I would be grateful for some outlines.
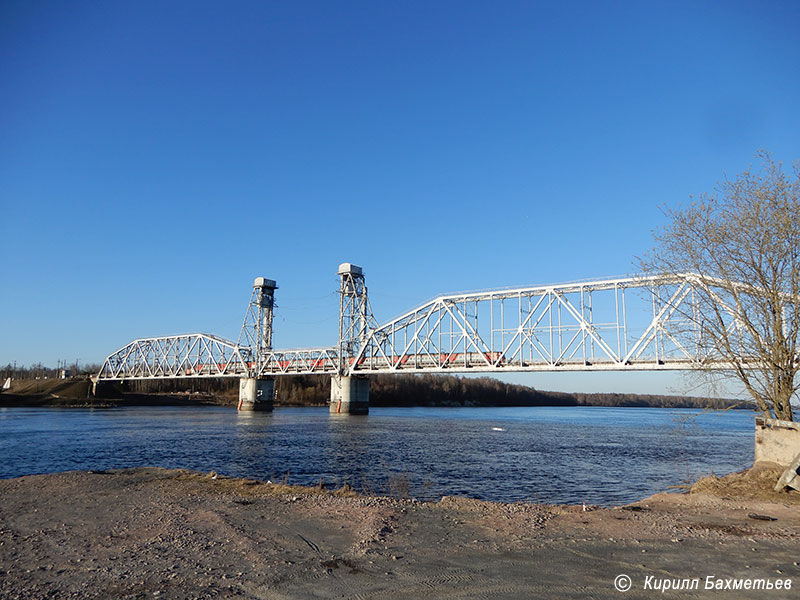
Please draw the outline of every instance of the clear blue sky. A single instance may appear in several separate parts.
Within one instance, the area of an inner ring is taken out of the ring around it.
[[[275,278],[280,285],[274,339],[277,348],[336,343],[336,266],[345,260],[364,266],[376,318],[381,322],[441,292],[630,274],[663,218],[657,206],[711,190],[718,179],[745,169],[762,146],[787,163],[800,157],[800,3],[792,2],[458,2],[2,2],[0,10],[0,363],[97,362],[135,337],[201,331],[236,339],[254,276]],[[662,379],[614,373],[600,378],[525,375],[514,378],[540,388],[663,391]]]

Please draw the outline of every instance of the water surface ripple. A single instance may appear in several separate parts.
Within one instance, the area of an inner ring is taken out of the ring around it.
[[[753,414],[746,411],[699,413],[693,410],[585,407],[465,408],[373,408],[368,416],[331,417],[326,408],[278,408],[272,413],[237,413],[235,409],[218,407],[133,407],[108,409],[0,408],[0,478],[48,472],[150,466],[192,469],[311,485],[320,481],[380,493],[399,491],[424,500],[447,495],[462,495],[486,500],[610,504],[630,502],[708,473],[722,474],[748,467],[753,461]]]

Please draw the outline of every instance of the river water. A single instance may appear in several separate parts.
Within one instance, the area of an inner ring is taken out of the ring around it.
[[[749,467],[753,459],[753,413],[746,411],[700,413],[694,410],[584,407],[465,408],[372,408],[368,416],[330,416],[326,408],[277,408],[273,413],[238,413],[235,409],[219,407],[132,407],[101,409],[0,408],[0,478],[48,472],[150,466],[185,468],[308,485],[348,483],[358,490],[379,493],[393,492],[423,499],[436,499],[447,494],[499,501],[534,501],[557,503],[619,504],[634,501],[708,473],[723,474]]]

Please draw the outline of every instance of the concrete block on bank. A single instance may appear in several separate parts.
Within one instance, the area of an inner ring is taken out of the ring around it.
[[[800,424],[794,422],[771,419],[757,418],[755,424],[755,462],[764,461],[773,462],[785,467],[790,466],[800,451]]]

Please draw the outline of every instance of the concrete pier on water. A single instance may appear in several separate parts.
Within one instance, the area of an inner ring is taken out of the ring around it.
[[[331,379],[330,412],[334,414],[369,414],[369,400],[370,382],[368,377],[360,376],[349,376],[333,375]],[[273,411],[273,405],[275,389],[275,380],[271,378],[240,378],[238,410],[243,411]]]
[[[332,375],[331,380],[331,395],[330,410],[331,414],[356,415],[365,415],[369,413],[369,377],[350,375]],[[239,411],[269,411],[273,409],[273,402],[275,395],[275,380],[271,378],[243,377],[239,382]]]
[[[238,410],[243,411],[271,411],[273,407],[275,380],[271,378],[242,378],[240,381]]]
[[[335,375],[331,377],[331,388],[330,411],[333,414],[348,414],[352,415],[361,414],[368,414],[369,410],[369,400],[370,382],[368,377],[360,376],[353,376]]]

